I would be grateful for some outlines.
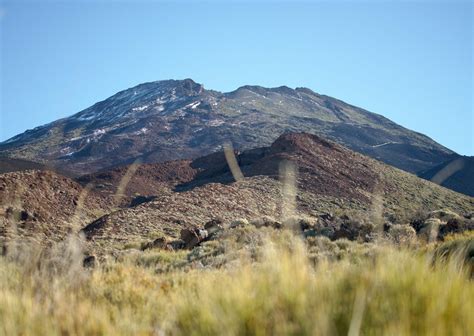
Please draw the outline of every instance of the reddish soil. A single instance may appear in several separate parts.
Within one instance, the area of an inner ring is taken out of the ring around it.
[[[94,193],[84,193],[84,188],[79,184],[68,178],[50,171],[29,170],[29,171],[7,173],[0,175],[0,242],[4,239],[10,240],[19,237],[31,237],[40,242],[62,239],[68,232],[77,231],[87,223],[109,211],[110,204]],[[84,196],[81,202],[81,192]]]

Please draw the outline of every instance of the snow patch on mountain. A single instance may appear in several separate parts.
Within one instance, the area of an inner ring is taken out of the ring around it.
[[[133,133],[135,135],[139,135],[146,134],[148,131],[149,130],[145,127],[144,127],[139,130]]]
[[[153,108],[158,112],[161,112],[165,110],[164,106],[162,105],[158,105]]]
[[[191,106],[191,109],[194,109],[198,107],[201,103],[202,102],[195,102],[197,103],[193,103]]]
[[[102,135],[106,133],[106,129],[102,128],[104,129],[100,129],[94,130],[93,135],[95,137]]]
[[[132,108],[132,111],[136,112],[140,112],[145,110],[148,109],[149,105],[145,105],[141,106]]]
[[[225,121],[223,120],[217,119],[213,119],[215,120],[211,120],[208,122],[208,126],[215,127],[219,126],[225,123]]]
[[[90,114],[88,115],[77,117],[77,120],[84,121],[88,121],[93,119],[97,117],[96,116],[95,114]]]
[[[198,107],[201,103],[200,101],[196,101],[198,102],[193,102],[184,106],[184,109],[189,108],[194,109]]]

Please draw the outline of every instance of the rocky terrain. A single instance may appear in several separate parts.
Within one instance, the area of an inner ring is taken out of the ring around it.
[[[91,221],[105,213],[110,211],[110,204],[104,199],[85,189],[79,184],[68,178],[51,171],[28,170],[26,171],[0,174],[0,244],[4,249],[10,243],[19,238],[46,245],[62,240],[69,234],[76,232],[82,227],[83,223]]]
[[[136,162],[72,179],[47,170],[26,170],[0,174],[0,334],[118,334],[221,334],[233,325],[231,334],[274,334],[284,329],[284,334],[347,334],[358,302],[365,304],[361,333],[429,334],[436,327],[443,334],[466,335],[471,328],[472,307],[463,298],[472,296],[474,272],[472,256],[474,252],[474,198],[460,194],[314,135],[306,133],[288,133],[280,136],[269,146],[240,151],[230,148],[194,159],[149,163]],[[313,320],[315,316],[327,316],[328,324]]]
[[[181,239],[182,230],[204,230],[205,224],[217,219],[221,227],[229,227],[237,220],[248,222],[262,221],[272,226],[282,227],[286,217],[304,218],[310,222],[320,224],[319,229],[338,235],[342,224],[352,237],[368,223],[379,226],[380,230],[394,224],[407,224],[422,213],[443,209],[464,216],[469,216],[474,206],[472,198],[451,191],[311,134],[290,133],[280,136],[271,146],[233,153],[243,176],[236,182],[222,151],[192,160],[178,160],[154,164],[133,164],[82,176],[74,181],[51,172],[31,171],[1,175],[1,188],[3,203],[3,235],[7,238],[13,222],[17,224],[21,236],[48,238],[51,234],[56,241],[71,230],[71,221],[75,222],[76,230],[84,232],[90,253],[108,253],[122,249],[126,245],[141,244],[159,237],[177,241]],[[294,190],[288,199],[286,176],[282,169],[289,161],[296,168]],[[78,200],[85,189],[83,200]]]
[[[148,200],[148,197],[171,192],[175,186],[191,181],[199,171],[191,166],[191,160],[176,160],[162,163],[146,164],[135,163],[131,165],[121,166],[91,174],[87,174],[77,178],[76,181],[86,188],[93,188],[96,194],[100,195],[119,206],[124,207],[133,206],[137,204]],[[117,191],[120,185],[124,187],[121,191]]]
[[[310,134],[284,134],[269,147],[234,153],[245,178],[236,183],[222,152],[191,161],[171,162],[174,167],[179,166],[183,175],[178,179],[175,175],[166,189],[162,188],[155,193],[149,189],[143,189],[144,203],[136,206],[116,211],[99,219],[85,228],[87,238],[96,245],[103,247],[117,246],[161,236],[179,240],[182,228],[197,228],[217,218],[223,226],[230,226],[235,219],[250,221],[267,216],[270,222],[280,222],[284,216],[284,188],[279,170],[282,162],[293,162],[297,168],[295,216],[300,216],[317,221],[325,220],[328,227],[341,218],[350,225],[357,226],[353,218],[365,218],[365,222],[376,221],[380,224],[407,223],[417,214],[442,209],[468,215],[474,206],[472,198],[456,193],[354,152],[334,143]],[[130,181],[132,185],[152,185],[153,181],[166,181],[167,171],[161,169],[150,175],[140,174]],[[146,165],[139,169],[150,172],[150,165]],[[95,174],[93,179],[98,183],[100,174]],[[131,186],[129,190],[140,191]]]
[[[278,136],[286,132],[310,132],[335,141],[351,149],[412,173],[432,168],[458,155],[423,135],[404,128],[381,116],[327,96],[318,94],[306,88],[291,89],[287,87],[267,88],[256,86],[244,86],[227,93],[204,89],[203,85],[187,80],[171,80],[146,83],[120,92],[74,115],[25,132],[0,144],[0,155],[48,163],[79,175],[94,172],[115,166],[129,164],[138,159],[148,163],[164,162],[170,160],[195,158],[220,150],[225,142],[231,142],[236,149],[243,150],[270,145]],[[453,183],[448,186],[456,190],[458,186]]]

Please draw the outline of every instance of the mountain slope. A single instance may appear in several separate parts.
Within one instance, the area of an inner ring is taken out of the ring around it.
[[[162,162],[176,159],[196,157],[216,151],[229,140],[240,150],[270,145],[283,132],[309,132],[329,138],[350,148],[410,172],[416,172],[431,168],[451,158],[454,153],[425,136],[404,128],[381,116],[350,105],[336,99],[316,93],[306,88],[291,89],[287,87],[267,88],[256,86],[243,86],[232,92],[225,93],[209,90],[187,78],[181,81],[170,80],[147,83],[125,90],[74,115],[28,131],[0,144],[0,154],[34,161],[49,162],[61,168],[71,170],[78,174],[97,171],[112,166],[131,163],[138,158],[146,162]]]
[[[11,172],[29,170],[46,170],[49,168],[43,164],[38,163],[25,160],[5,157],[0,157],[0,174]]]
[[[419,176],[425,179],[432,181],[445,187],[474,197],[474,157],[460,156],[452,159],[428,170],[419,173]]]
[[[120,209],[101,218],[86,227],[85,232],[92,249],[114,249],[128,242],[146,240],[157,233],[178,239],[181,228],[201,226],[214,218],[220,218],[226,226],[238,217],[250,220],[264,216],[282,219],[285,205],[279,171],[281,162],[290,161],[297,165],[296,215],[301,216],[318,217],[326,213],[355,214],[361,218],[374,219],[379,222],[392,221],[406,223],[409,217],[418,212],[445,209],[461,214],[470,212],[474,205],[474,199],[454,192],[382,163],[310,134],[285,134],[278,138],[271,146],[237,153],[237,160],[245,177],[235,183],[222,152],[216,153],[191,161],[180,161],[182,166],[189,165],[189,171],[194,170],[193,174],[184,173],[180,182],[174,178],[168,181],[171,188],[164,192],[159,188],[150,201],[131,208]],[[134,184],[144,185],[157,179],[152,175],[138,174],[130,180],[131,189]],[[89,176],[88,180],[100,184],[102,175],[108,176],[103,172]],[[154,171],[162,182],[167,182],[159,168]],[[151,172],[150,165],[136,170]],[[121,184],[116,174],[115,185]],[[153,191],[146,189],[147,196]],[[123,176],[127,169],[122,168]]]
[[[27,238],[42,244],[46,244],[63,239],[68,233],[77,231],[84,222],[90,221],[110,211],[110,203],[105,199],[85,189],[79,184],[68,178],[51,171],[29,170],[28,171],[14,172],[0,174],[0,247],[4,247],[6,242],[11,242],[19,238]]]

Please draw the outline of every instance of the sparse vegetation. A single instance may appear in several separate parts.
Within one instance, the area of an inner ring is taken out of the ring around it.
[[[388,233],[390,238],[395,244],[402,245],[410,245],[416,242],[416,232],[414,228],[409,225],[402,225],[398,224],[400,225],[392,225],[390,228]]]
[[[376,244],[339,239],[333,241],[321,235],[305,238],[290,231],[267,226],[241,225],[221,232],[217,239],[205,242],[190,250],[169,251],[156,249],[124,251],[118,258],[104,258],[96,269],[81,268],[81,242],[72,238],[44,254],[24,251],[0,257],[0,335],[158,335],[162,334],[185,335],[249,334],[280,335],[393,334],[467,335],[474,327],[474,304],[474,284],[472,280],[473,259],[472,255],[474,240],[470,234],[449,235],[447,242],[441,242],[433,249],[417,249],[413,247],[394,247],[385,239]],[[413,228],[403,225],[394,225],[388,232],[398,244],[412,238]]]
[[[129,167],[84,178],[81,185],[53,173],[35,172],[10,173],[0,176],[0,194],[7,200],[0,210],[0,335],[248,335],[434,334],[463,335],[474,329],[473,282],[473,238],[472,199],[453,193],[354,154],[311,135],[288,135],[273,145],[273,155],[255,156],[243,166],[246,177],[232,184],[225,169],[215,167],[215,157],[197,159],[211,162],[199,171],[188,161],[143,166],[135,180],[129,180]],[[130,206],[135,191],[156,188],[157,196],[147,196],[144,202]],[[292,157],[298,164],[298,174],[280,168],[281,160],[274,157],[275,153],[284,158]],[[128,181],[131,188],[122,195]]]

